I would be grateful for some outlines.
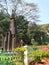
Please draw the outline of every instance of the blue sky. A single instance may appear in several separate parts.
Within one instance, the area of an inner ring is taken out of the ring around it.
[[[44,24],[49,23],[49,0],[24,0],[27,2],[33,2],[38,4],[38,6],[40,13],[39,11],[40,15],[40,22],[37,23]]]

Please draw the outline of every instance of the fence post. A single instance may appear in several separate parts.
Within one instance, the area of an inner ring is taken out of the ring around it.
[[[24,47],[26,48],[26,51],[24,51],[24,65],[29,65],[28,58],[28,52],[27,47],[29,46],[25,45]]]

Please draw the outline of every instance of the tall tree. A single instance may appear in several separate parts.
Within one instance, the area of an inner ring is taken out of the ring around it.
[[[23,38],[21,37],[27,34],[28,25],[28,21],[23,18],[25,17],[21,16],[17,16],[16,18],[17,22],[17,27],[18,33],[20,38]]]
[[[17,15],[18,16],[18,15],[21,15],[25,17],[25,20],[24,21],[27,19],[28,21],[35,22],[40,20],[38,20],[38,15],[37,12],[38,12],[38,8],[37,8],[37,5],[33,3],[25,3],[23,0],[3,0],[2,1],[0,0],[0,11],[2,11],[5,14],[9,16],[10,13],[10,17],[12,15],[12,13],[14,13],[15,17]],[[23,33],[27,31],[25,29],[23,31]],[[26,24],[27,22],[25,24]],[[31,23],[29,22],[29,23]],[[12,12],[13,11],[13,12]],[[23,19],[22,19],[23,20]],[[27,26],[26,26],[27,27]],[[23,27],[24,28],[24,27]]]
[[[32,39],[35,34],[36,31],[39,31],[40,28],[39,27],[34,21],[32,24],[31,22],[29,26],[28,27],[28,34],[31,39]]]
[[[23,18],[25,17],[23,16],[18,16],[16,17],[17,23],[18,36],[20,40],[22,39],[25,44],[30,44],[30,40],[28,35],[27,34],[28,28],[28,24],[29,22]]]
[[[41,29],[40,25],[38,25],[34,22],[35,23],[31,23],[28,29],[28,33],[30,38],[33,39],[40,44],[45,44],[46,36],[46,32],[42,30],[44,29]]]

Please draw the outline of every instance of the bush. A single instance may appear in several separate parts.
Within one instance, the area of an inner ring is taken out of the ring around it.
[[[15,62],[14,65],[23,65],[23,63],[21,62]]]
[[[49,44],[48,43],[47,48],[49,48]]]
[[[27,49],[23,47],[18,47],[13,50],[15,51],[17,51],[20,52],[18,51],[23,52]]]
[[[23,62],[24,58],[24,51],[27,49],[23,47],[18,47],[13,50],[14,51],[13,60],[13,65],[23,65],[23,64],[24,60]]]
[[[35,61],[41,61],[41,60],[49,57],[49,52],[45,52],[41,50],[34,50],[36,51],[32,50],[29,55],[29,59],[30,58]]]

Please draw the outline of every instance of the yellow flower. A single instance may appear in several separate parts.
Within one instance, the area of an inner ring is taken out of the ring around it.
[[[23,52],[27,49],[23,47],[18,47],[13,50],[15,51],[19,51]]]

